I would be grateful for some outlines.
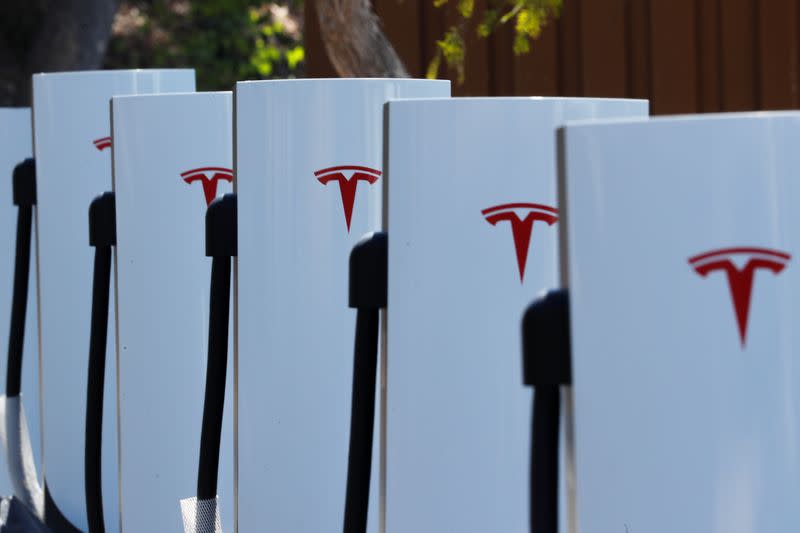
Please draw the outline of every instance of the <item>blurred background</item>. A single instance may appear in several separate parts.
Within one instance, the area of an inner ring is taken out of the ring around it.
[[[2,0],[0,7],[0,105],[27,105],[30,97],[31,72],[102,68],[196,67],[199,90],[229,90],[236,80],[290,77],[389,76],[435,77],[453,79],[455,95],[544,95],[634,97],[649,98],[656,114],[798,108],[800,0],[291,0],[282,3],[247,0]]]

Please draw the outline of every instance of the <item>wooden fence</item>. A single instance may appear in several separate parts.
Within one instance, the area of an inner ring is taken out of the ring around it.
[[[632,97],[650,98],[652,111],[657,114],[798,108],[800,0],[565,0],[561,19],[547,27],[528,55],[513,55],[511,28],[504,28],[488,39],[478,38],[470,25],[467,43],[466,80],[461,86],[454,82],[455,95],[546,95]],[[388,36],[410,72],[415,78],[423,75],[435,51],[435,43],[457,20],[452,4],[436,9],[432,0],[372,0]],[[309,77],[335,76],[320,38],[313,0],[306,0],[306,53]],[[481,10],[488,0],[475,0],[476,10]],[[443,71],[439,76],[454,79],[455,73]]]

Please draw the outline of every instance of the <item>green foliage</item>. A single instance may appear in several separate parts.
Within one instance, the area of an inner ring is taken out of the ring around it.
[[[463,18],[467,19],[471,18],[472,14],[474,10],[474,0],[458,0],[457,8],[459,13]]]
[[[254,0],[123,0],[116,18],[106,60],[106,68],[195,67],[199,90],[230,90],[237,80],[301,76],[304,65],[304,54],[297,5],[284,5]]]
[[[481,19],[474,28],[478,37],[487,38],[502,24],[514,22],[513,52],[518,55],[530,52],[531,41],[539,37],[544,27],[560,15],[563,0],[489,0],[489,6],[482,14]],[[467,52],[464,37],[467,25],[472,19],[474,12],[474,0],[457,0],[456,9],[461,19],[458,25],[450,27],[441,40],[437,41],[437,49],[425,75],[429,78],[437,78],[443,59],[449,68],[457,72],[459,83],[463,83],[465,73],[464,60]],[[449,0],[433,0],[435,8],[441,7],[447,4]]]
[[[461,34],[457,27],[452,27],[444,36],[442,40],[437,41],[437,52],[428,68],[426,76],[431,79],[436,79],[438,72],[443,57],[448,67],[455,70],[457,72],[459,83],[463,83],[465,74],[464,63],[465,53],[466,47]]]

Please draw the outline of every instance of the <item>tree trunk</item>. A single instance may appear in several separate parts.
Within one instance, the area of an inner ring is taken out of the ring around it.
[[[382,31],[379,20],[372,10],[370,0],[305,0],[315,1],[322,37],[330,60],[339,75],[343,77],[410,77],[394,49]]]
[[[1,13],[7,27],[19,20],[36,20],[28,32],[14,32],[15,42],[0,42],[0,105],[31,105],[31,75],[38,72],[53,72],[69,70],[87,70],[98,69],[102,64],[119,0],[1,0],[4,4]],[[9,28],[4,28],[7,36]]]

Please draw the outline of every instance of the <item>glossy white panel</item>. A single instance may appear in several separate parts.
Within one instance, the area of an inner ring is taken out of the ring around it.
[[[177,500],[195,495],[207,360],[210,269],[211,259],[205,256],[205,216],[208,200],[232,190],[232,95],[228,92],[117,97],[112,100],[114,151],[114,186],[117,215],[117,353],[119,370],[120,464],[124,531],[178,531],[183,528]],[[233,384],[231,363],[228,381],[218,487],[224,530],[233,532]]]
[[[747,533],[799,530],[800,444],[800,373],[797,318],[800,299],[800,219],[795,208],[800,198],[800,113],[742,114],[655,119],[651,121],[566,127],[567,279],[571,293],[578,502],[580,533],[620,531],[659,533]]]
[[[67,518],[80,528],[86,528],[84,488],[84,439],[86,380],[91,303],[91,286],[94,249],[88,245],[88,206],[94,196],[111,189],[111,159],[109,101],[113,95],[194,91],[194,70],[131,70],[41,74],[33,75],[34,143],[37,165],[38,207],[38,284],[40,303],[40,345],[44,406],[44,455],[46,483],[56,503]],[[117,477],[116,394],[113,326],[109,330],[104,402],[103,453],[103,491],[107,531],[117,531],[119,526]]]
[[[348,259],[351,248],[365,233],[381,228],[381,191],[383,103],[392,98],[449,96],[449,82],[417,80],[298,80],[238,83],[236,89],[236,187],[239,195],[238,320],[238,523],[240,530],[308,532],[333,531],[342,528],[347,466],[355,311],[347,308]],[[375,439],[369,531],[378,531],[378,438]],[[356,170],[318,172],[338,166],[367,167],[363,175],[343,184]],[[340,184],[357,186],[351,196],[341,194]],[[352,206],[349,229],[344,205]]]
[[[16,235],[18,208],[13,203],[12,173],[16,165],[32,155],[31,134],[31,114],[29,108],[0,108],[0,347],[0,374],[4,391],[7,371],[7,353],[14,278]],[[38,347],[36,341],[37,326],[36,320],[35,245],[32,239],[31,250],[31,267],[27,305],[23,358],[22,383],[21,388],[36,465],[41,466],[41,452],[39,394]],[[11,495],[12,489],[5,460],[0,458],[0,494]]]
[[[558,285],[555,129],[569,119],[647,115],[647,101],[636,100],[536,98],[463,99],[389,102],[388,106],[388,171],[389,287],[387,369],[387,532],[528,532],[528,481],[532,391],[522,385],[519,325],[523,310],[538,292]]]

